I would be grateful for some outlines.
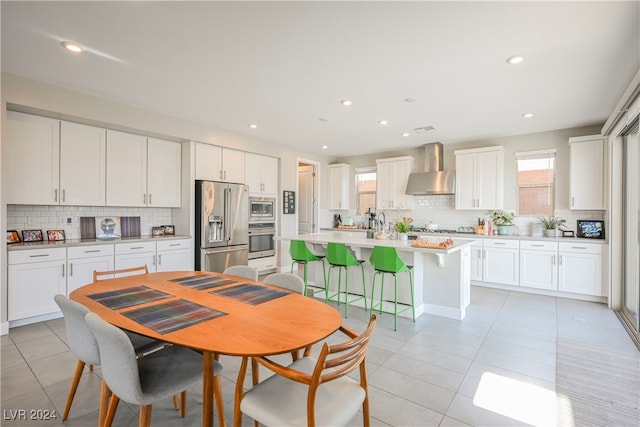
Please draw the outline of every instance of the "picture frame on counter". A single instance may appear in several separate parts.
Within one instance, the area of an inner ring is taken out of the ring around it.
[[[8,245],[9,244],[20,243],[21,241],[20,236],[17,230],[7,230],[7,235],[6,240]]]
[[[47,230],[47,239],[50,241],[65,241],[66,239],[64,230]]]
[[[164,226],[160,226],[164,229],[164,235],[175,235],[175,229],[174,225],[162,225]]]
[[[161,236],[163,236],[165,233],[165,229],[163,226],[159,226],[157,227],[152,227],[152,236],[156,237]]]
[[[43,241],[43,234],[42,230],[22,230],[22,238],[23,242],[30,242]]]
[[[577,220],[577,236],[583,238],[601,239],[605,239],[605,229],[604,220]]]

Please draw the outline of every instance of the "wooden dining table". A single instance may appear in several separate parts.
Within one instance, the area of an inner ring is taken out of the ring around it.
[[[238,378],[244,378],[248,358],[255,356],[266,356],[292,352],[323,340],[336,331],[342,323],[342,317],[338,311],[320,301],[273,286],[239,277],[217,273],[194,271],[174,271],[122,277],[98,281],[75,290],[70,295],[71,299],[84,305],[106,321],[120,328],[169,343],[195,349],[203,354],[203,427],[213,426],[213,393],[220,393],[220,381],[214,386],[214,359],[221,355],[239,356],[243,358]],[[222,403],[217,406],[220,425],[225,425]],[[240,380],[236,385],[236,396],[241,395],[243,385]],[[234,414],[239,414],[239,403],[236,398]]]

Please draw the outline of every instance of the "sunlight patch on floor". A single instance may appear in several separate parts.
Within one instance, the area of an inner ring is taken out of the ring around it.
[[[567,407],[570,403],[556,395],[555,391],[521,381],[491,373],[483,373],[473,400],[474,404],[481,408],[521,422],[537,426],[553,426],[558,425],[558,406]],[[571,420],[563,419],[562,426],[573,426]],[[572,411],[563,411],[564,415]]]

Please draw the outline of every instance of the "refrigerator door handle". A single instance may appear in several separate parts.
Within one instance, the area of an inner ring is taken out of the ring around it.
[[[230,201],[231,203],[231,189],[226,187],[224,191],[225,197],[224,196],[225,212],[225,222],[224,226],[225,230],[225,240],[230,242],[231,238],[231,225],[230,223],[232,219]]]

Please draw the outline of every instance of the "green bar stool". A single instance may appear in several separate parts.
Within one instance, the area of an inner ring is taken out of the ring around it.
[[[296,264],[303,264],[304,295],[307,296],[307,266],[309,262],[318,261],[322,263],[325,300],[328,299],[328,292],[324,259],[326,257],[322,255],[317,255],[310,251],[305,242],[301,240],[293,240],[290,242],[289,253],[292,259],[291,270],[291,274]],[[323,292],[320,290],[314,290],[314,295],[318,292]]]
[[[365,308],[367,311],[366,290],[363,264],[364,260],[357,260],[347,248],[345,244],[339,243],[333,243],[329,242],[327,246],[326,254],[327,260],[330,264],[327,279],[327,301],[337,296],[337,301],[340,305],[341,288],[342,278],[342,268],[345,272],[345,288],[344,292],[345,298],[345,318],[348,317],[348,306],[349,304],[363,299]],[[348,267],[359,266],[362,272],[363,296],[359,296],[349,300],[348,285]],[[338,268],[339,275],[338,284],[338,293],[328,296],[328,287],[330,283],[331,273],[333,268]]]
[[[415,323],[414,292],[412,266],[406,265],[398,255],[396,249],[392,247],[374,246],[372,253],[370,257],[370,261],[375,271],[373,275],[371,306],[372,313],[377,306],[380,313],[394,314],[394,330],[397,330],[397,315],[411,309],[413,320]],[[397,279],[397,273],[405,273],[409,273],[411,297],[411,302],[409,306],[398,312],[398,303],[397,292],[398,288]],[[392,274],[394,278],[394,312],[383,311],[384,285],[384,278],[385,274]],[[381,284],[380,299],[378,303],[374,305],[373,299],[375,292],[375,288],[376,276],[380,274],[382,277]]]

